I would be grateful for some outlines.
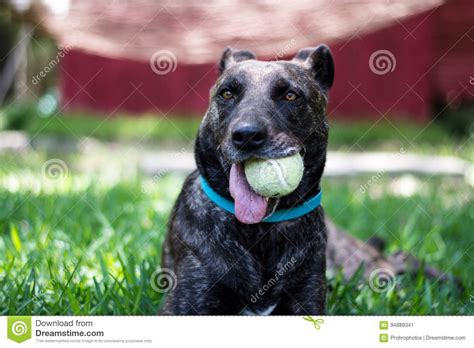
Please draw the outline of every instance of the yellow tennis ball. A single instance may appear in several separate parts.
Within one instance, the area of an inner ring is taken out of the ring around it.
[[[295,190],[298,186],[303,176],[304,166],[302,158],[300,154],[295,155],[283,158],[273,159],[252,159],[245,162],[245,173],[248,183],[254,191],[265,197],[281,197],[287,195]]]

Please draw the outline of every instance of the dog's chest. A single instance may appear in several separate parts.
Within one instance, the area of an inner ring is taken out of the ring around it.
[[[258,309],[254,309],[246,308],[242,313],[243,315],[254,316],[267,316],[271,314],[274,310],[276,308],[277,304],[273,304],[264,308]]]
[[[246,255],[242,257],[241,262],[237,265],[241,267],[240,271],[252,274],[253,284],[249,284],[252,290],[261,289],[266,293],[267,297],[275,294],[279,294],[282,287],[301,262],[304,255],[299,254],[297,250],[302,248],[283,235],[281,230],[265,230],[261,229],[253,236],[248,236],[242,240],[243,245],[243,249],[247,251]]]

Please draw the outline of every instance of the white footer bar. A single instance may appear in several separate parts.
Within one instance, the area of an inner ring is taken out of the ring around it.
[[[206,317],[113,316],[101,317],[58,316],[8,317],[0,317],[0,347],[18,347],[18,342],[23,347],[39,346],[46,347],[67,347],[83,345],[90,347],[120,346],[181,347],[256,347],[260,344],[270,347],[316,347],[316,344],[327,344],[332,347],[337,346],[357,347],[428,346],[450,347],[474,346],[474,317],[439,317],[383,316],[359,317],[352,316],[298,317],[226,317],[222,316]]]

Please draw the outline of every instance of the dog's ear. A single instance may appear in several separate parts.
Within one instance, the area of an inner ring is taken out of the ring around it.
[[[312,71],[313,75],[325,93],[332,87],[334,79],[334,62],[329,47],[325,45],[320,45],[315,48],[304,48],[299,51],[293,59],[293,61],[302,64]]]
[[[226,48],[224,51],[220,61],[219,68],[219,74],[221,74],[227,69],[233,65],[239,62],[252,59],[256,59],[256,55],[252,52],[247,50],[238,50],[230,48]]]

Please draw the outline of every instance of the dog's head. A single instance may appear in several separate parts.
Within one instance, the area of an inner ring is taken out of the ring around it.
[[[319,182],[324,166],[328,132],[326,113],[328,91],[332,85],[334,76],[334,66],[331,54],[327,46],[322,45],[315,48],[301,49],[292,61],[257,61],[255,55],[249,51],[226,49],[220,61],[220,76],[211,91],[210,104],[201,126],[196,144],[196,158],[199,170],[217,192],[225,196],[230,197],[229,183],[234,175],[243,175],[243,163],[250,158],[281,158],[300,152],[303,157],[305,168],[303,179],[297,190],[288,196],[280,199],[280,206],[287,206],[298,203],[319,190]],[[275,201],[267,205],[268,211],[276,205]]]

